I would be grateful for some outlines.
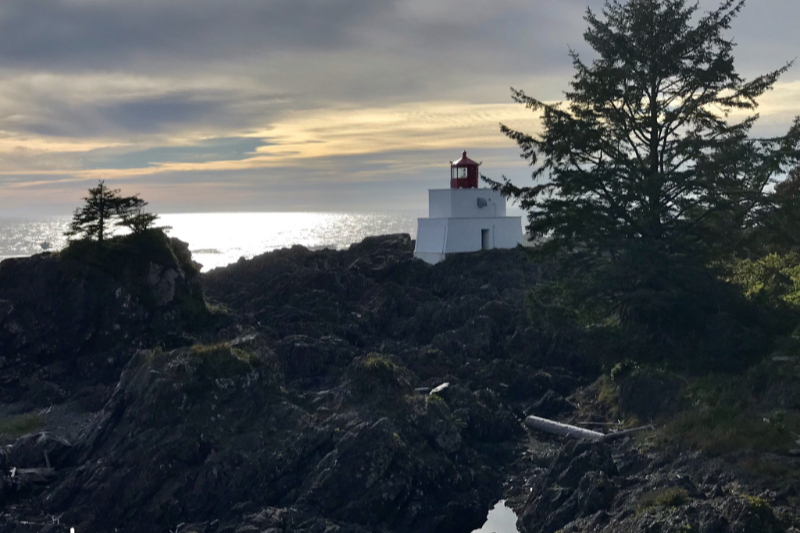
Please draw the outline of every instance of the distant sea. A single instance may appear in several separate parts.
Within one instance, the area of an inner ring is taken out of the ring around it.
[[[311,249],[329,248],[343,249],[367,236],[396,233],[409,233],[412,238],[416,238],[416,214],[369,214],[313,213],[222,213],[162,214],[156,225],[170,226],[169,235],[187,242],[195,260],[203,265],[205,271],[235,262],[241,257],[249,258],[270,251],[298,244]],[[51,251],[58,251],[66,245],[66,239],[63,235],[72,217],[56,217],[36,219],[0,218],[0,260],[11,257],[29,256],[43,251],[46,246]]]

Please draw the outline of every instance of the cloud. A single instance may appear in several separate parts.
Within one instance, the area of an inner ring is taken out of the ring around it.
[[[227,0],[120,1],[116,0],[28,0],[8,4],[0,14],[0,66],[7,70],[68,75],[116,72],[125,76],[177,77],[222,76],[246,78],[280,92],[349,101],[348,97],[376,101],[386,97],[408,99],[409,90],[447,91],[482,83],[483,78],[563,65],[568,68],[567,52],[568,35],[580,41],[582,2],[533,3],[516,0],[444,2],[385,0]]]
[[[188,145],[161,146],[139,149],[130,147],[110,148],[97,149],[81,155],[80,159],[83,167],[89,169],[132,169],[155,166],[167,162],[176,162],[199,163],[214,161],[233,161],[245,159],[252,156],[258,147],[265,143],[259,138],[235,137],[223,137],[204,140]]]
[[[437,176],[442,164],[465,149],[494,169],[527,175],[514,143],[498,132],[499,121],[525,132],[537,131],[538,123],[530,112],[510,101],[508,88],[513,85],[542,100],[560,100],[573,74],[568,47],[592,57],[582,37],[586,5],[599,12],[602,0],[494,0],[182,0],[27,0],[4,3],[0,18],[0,210],[20,205],[57,205],[51,196],[76,196],[96,179],[109,179],[127,188],[143,187],[165,205],[185,211],[190,201],[206,209],[223,202],[226,208],[277,204],[296,206],[353,199],[358,186],[379,196],[376,187],[388,187],[396,201],[412,199]],[[730,31],[740,45],[735,52],[738,69],[748,79],[799,55],[794,25],[800,14],[796,0],[748,3]],[[781,134],[797,111],[800,71],[796,66],[762,99],[761,120],[755,134]],[[716,7],[716,0],[701,0],[700,11]]]
[[[363,23],[381,11],[391,7],[391,2],[368,0],[268,0],[264,1],[232,0],[221,2],[214,0],[140,0],[134,1],[102,0],[27,0],[5,4],[0,18],[0,46],[5,64],[49,69],[112,68],[144,58],[161,57],[168,61],[206,61],[210,59],[234,59],[267,52],[272,48],[287,49],[332,49],[346,47],[350,42],[347,31],[355,24]]]
[[[103,147],[80,153],[71,154],[80,168],[72,168],[74,175],[89,180],[102,178],[113,179],[173,172],[233,171],[250,169],[301,166],[330,174],[337,173],[341,180],[351,181],[371,171],[367,169],[329,165],[329,159],[344,156],[402,153],[413,151],[451,150],[454,158],[461,149],[507,147],[514,145],[499,133],[499,122],[512,122],[521,128],[533,131],[539,126],[536,117],[522,106],[513,103],[476,105],[452,102],[427,102],[410,105],[367,108],[342,107],[295,111],[275,119],[266,129],[253,131],[246,136],[202,140],[192,143],[137,149],[135,145]],[[402,163],[408,168],[423,168],[429,164],[428,158]],[[0,174],[19,174],[19,164],[10,170],[0,170]],[[177,119],[182,117],[182,110],[178,106]],[[40,175],[41,168],[31,172]],[[59,169],[53,168],[53,173],[60,174]]]

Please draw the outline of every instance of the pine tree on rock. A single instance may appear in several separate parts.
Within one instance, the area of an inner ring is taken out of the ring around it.
[[[149,203],[136,196],[126,197],[121,199],[116,212],[119,216],[121,220],[117,221],[117,225],[126,227],[134,233],[141,233],[153,227],[154,222],[159,218],[157,214],[145,212],[144,209]]]
[[[548,104],[512,88],[512,99],[542,114],[543,133],[533,136],[501,124],[501,132],[516,141],[533,168],[534,186],[519,187],[507,180],[487,182],[518,201],[527,212],[530,232],[549,239],[549,248],[593,250],[611,257],[634,245],[669,255],[686,252],[697,257],[713,257],[721,233],[742,226],[757,206],[773,176],[784,171],[798,152],[798,138],[752,139],[748,134],[758,115],[752,114],[741,120],[731,120],[729,113],[754,111],[757,98],[770,88],[791,63],[746,82],[735,70],[732,55],[734,42],[723,35],[745,2],[726,0],[716,9],[698,17],[697,4],[688,6],[684,0],[609,0],[599,17],[589,9],[584,17],[589,25],[583,36],[596,55],[587,65],[574,50],[570,52],[575,72],[565,104]],[[789,134],[799,137],[796,127]]]
[[[85,203],[82,207],[75,210],[70,226],[65,235],[70,238],[83,236],[89,239],[93,239],[102,244],[112,231],[112,224],[124,199],[119,196],[120,189],[111,189],[104,185],[104,181],[100,180],[97,186],[89,189],[89,195],[84,198]]]

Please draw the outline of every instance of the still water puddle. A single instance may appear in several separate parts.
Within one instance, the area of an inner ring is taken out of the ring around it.
[[[516,526],[517,517],[513,511],[505,505],[505,500],[500,500],[489,512],[485,523],[480,529],[476,529],[471,533],[518,533]]]

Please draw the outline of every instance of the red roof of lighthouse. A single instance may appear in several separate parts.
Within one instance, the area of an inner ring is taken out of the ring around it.
[[[476,162],[467,157],[467,152],[463,150],[461,159],[452,163],[453,166],[466,166],[470,165],[479,166],[479,163]]]

